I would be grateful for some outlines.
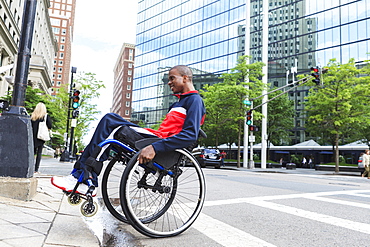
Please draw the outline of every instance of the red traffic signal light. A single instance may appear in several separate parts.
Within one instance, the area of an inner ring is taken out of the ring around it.
[[[77,109],[80,105],[79,101],[80,99],[79,94],[80,96],[80,92],[79,90],[75,90],[73,93],[72,100],[72,107],[73,109]]]
[[[311,76],[313,76],[314,77],[313,82],[315,82],[318,86],[320,83],[320,71],[319,67],[311,67]]]
[[[258,127],[254,125],[250,125],[249,127],[249,131],[259,131],[259,128]]]
[[[247,113],[246,119],[246,123],[247,125],[251,125],[252,123],[252,110],[249,110]]]

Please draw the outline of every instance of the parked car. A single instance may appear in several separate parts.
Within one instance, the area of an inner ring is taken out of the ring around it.
[[[222,164],[222,161],[221,156],[219,150],[215,149],[211,149],[207,148],[208,149],[197,149],[193,150],[193,154],[194,156],[198,161],[203,168],[207,166],[213,166],[216,168],[220,168]]]

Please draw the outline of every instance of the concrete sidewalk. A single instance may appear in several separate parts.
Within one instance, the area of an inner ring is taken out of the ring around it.
[[[67,201],[66,197],[61,190],[59,190],[50,183],[51,175],[46,175],[42,173],[34,177],[37,177],[38,183],[37,194],[33,197],[31,201],[23,201],[0,197],[0,247],[37,247],[74,246],[89,247],[100,246],[99,240],[93,233],[85,222],[84,216],[80,214],[80,205],[76,206],[71,206]]]

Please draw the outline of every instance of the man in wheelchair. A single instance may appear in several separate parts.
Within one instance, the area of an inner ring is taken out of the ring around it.
[[[83,153],[80,158],[75,164],[75,168],[69,176],[61,177],[51,177],[51,183],[55,186],[67,192],[72,192],[77,183],[79,177],[84,173],[84,180],[90,178],[94,186],[98,187],[97,177],[102,169],[103,163],[109,156],[109,150],[100,150],[98,144],[104,140],[113,138],[131,144],[140,139],[151,137],[159,137],[161,139],[141,149],[140,153],[138,157],[138,161],[143,164],[152,160],[157,153],[172,151],[176,149],[188,147],[197,141],[200,128],[204,121],[205,113],[205,109],[204,104],[200,96],[194,87],[192,80],[193,74],[189,67],[182,65],[178,65],[170,69],[168,77],[168,85],[179,100],[170,107],[169,111],[160,126],[158,130],[146,128],[142,128],[137,125],[125,120],[119,115],[112,113],[106,114],[100,121],[89,144],[85,148]],[[89,187],[84,183],[80,183],[76,192],[80,194],[86,194]],[[90,173],[91,177],[85,176]],[[96,188],[93,194],[96,195]],[[95,152],[99,152],[98,156]]]

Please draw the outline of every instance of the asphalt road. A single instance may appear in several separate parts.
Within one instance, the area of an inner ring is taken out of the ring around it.
[[[370,246],[370,219],[369,215],[370,201],[370,180],[356,176],[333,175],[329,172],[316,172],[312,170],[305,169],[289,172],[284,169],[250,170],[218,169],[204,168],[207,186],[207,193],[206,202],[201,214],[189,230],[174,238],[152,239],[142,235],[134,230],[130,225],[124,224],[116,220],[103,208],[99,211],[98,215],[86,221],[107,246],[199,246],[336,246]],[[67,164],[60,163],[61,168],[51,167],[43,169],[52,169],[56,172],[63,173]]]

